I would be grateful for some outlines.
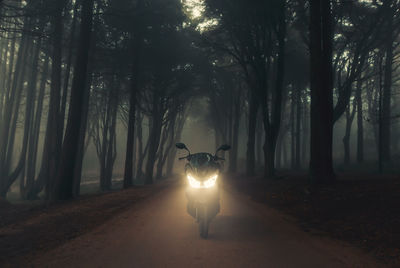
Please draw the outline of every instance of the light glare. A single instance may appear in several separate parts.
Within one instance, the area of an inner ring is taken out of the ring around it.
[[[190,174],[187,174],[187,178],[191,187],[196,188],[209,188],[213,187],[216,183],[217,177],[218,179],[218,174],[215,174],[208,179],[202,183],[196,179]]]

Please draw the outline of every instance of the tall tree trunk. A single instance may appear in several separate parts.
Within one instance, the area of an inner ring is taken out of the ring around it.
[[[379,100],[380,86],[378,81],[381,80],[381,76],[380,71],[377,71],[377,73],[378,79],[374,79],[374,81],[368,81],[368,83],[366,83],[366,99],[368,106],[368,117],[372,119],[373,119],[371,126],[371,128],[375,145],[376,151],[376,155],[378,155],[380,151],[379,150],[379,126],[378,128],[380,116]],[[375,65],[379,66],[377,69],[381,70],[380,65],[380,63],[376,63]]]
[[[279,22],[277,31],[278,47],[278,53],[276,63],[276,81],[271,103],[271,122],[269,122],[268,109],[267,105],[263,104],[263,119],[265,135],[264,152],[264,176],[267,178],[273,178],[275,175],[275,157],[276,143],[280,128],[281,122],[283,97],[282,97],[285,67],[286,23],[286,6],[285,1],[280,3],[279,12]],[[266,98],[263,98],[264,102],[268,102]],[[263,85],[267,85],[266,81]]]
[[[80,186],[82,178],[82,173],[84,156],[90,141],[90,135],[87,134],[90,100],[91,89],[93,78],[93,62],[90,62],[90,59],[94,57],[96,49],[96,41],[97,43],[96,33],[98,32],[98,28],[100,24],[99,19],[95,20],[96,16],[94,16],[93,21],[93,32],[91,38],[89,53],[89,61],[87,69],[87,79],[86,86],[87,88],[84,93],[84,101],[82,114],[81,118],[82,118],[79,134],[78,148],[74,172],[73,191],[73,196],[77,198],[80,194]],[[75,35],[75,31],[77,18],[77,10],[79,4],[77,0],[74,7],[74,17],[73,26],[71,32],[71,38]],[[69,79],[65,79],[64,89],[67,93]],[[95,11],[95,15],[99,13],[100,6],[98,4]],[[67,70],[68,75],[71,72]],[[71,64],[72,62],[72,56],[71,58]]]
[[[135,118],[136,104],[137,78],[132,76],[132,84],[130,92],[130,99],[128,127],[127,146],[126,152],[125,163],[124,180],[123,187],[126,188],[133,186],[133,168],[134,162],[133,164],[134,150],[134,142],[135,136],[134,138],[135,128]],[[136,76],[136,72],[131,75]]]
[[[334,179],[334,175],[332,161],[333,114],[333,94],[332,53],[332,26],[331,1],[310,0],[310,66],[311,112],[310,174],[312,182],[329,182]]]
[[[392,95],[391,91],[392,85],[393,45],[394,40],[393,33],[393,21],[394,11],[391,5],[393,0],[388,0],[384,2],[384,6],[387,10],[388,22],[387,29],[386,27],[387,35],[385,45],[385,55],[384,78],[383,92],[382,109],[382,139],[381,137],[382,145],[382,161],[390,161],[391,155],[391,103]]]
[[[262,122],[262,116],[261,112],[258,112],[257,118],[256,129],[256,166],[255,164],[256,169],[262,168],[263,164],[262,148],[263,144],[263,131],[264,133]]]
[[[71,70],[72,60],[73,50],[73,46],[75,39],[75,33],[77,18],[77,11],[79,3],[77,3],[82,0],[79,0],[79,1],[75,1],[74,5],[73,18],[69,40],[68,55],[67,62],[64,79],[62,97],[61,99],[60,118],[61,123],[60,128],[61,128],[60,132],[62,136],[64,133],[65,116],[66,112],[66,105],[68,93],[69,83]]]
[[[384,135],[383,136],[384,131],[383,108],[383,97],[384,99],[383,93],[384,89],[383,80],[383,54],[382,52],[380,56],[379,54],[379,70],[378,74],[379,80],[379,92],[377,101],[378,101],[379,112],[378,117],[378,132],[377,137],[378,137],[377,141],[378,145],[378,169],[379,173],[383,173],[383,166],[384,158],[383,154],[384,148],[384,143],[383,139]]]
[[[296,136],[295,141],[296,145],[295,154],[295,168],[300,170],[301,166],[301,161],[300,157],[301,153],[301,126],[302,104],[301,100],[302,88],[299,84],[297,87],[296,94]]]
[[[12,79],[14,71],[15,52],[16,46],[16,41],[17,37],[16,36],[17,32],[14,27],[14,31],[15,30],[12,38],[11,45],[10,58],[8,66],[8,73],[7,84],[6,84],[4,89],[5,91],[5,104],[7,104],[9,96],[9,92],[11,91],[11,87]],[[24,39],[22,39],[19,48],[20,51],[21,50],[23,45],[22,40],[26,40]],[[4,109],[3,114],[3,119],[5,115],[5,109],[7,108],[2,108]],[[2,123],[4,122],[0,122],[1,125],[0,126],[3,127]],[[5,119],[1,120],[3,121]]]
[[[167,158],[170,153],[170,152],[174,145],[176,127],[175,126],[176,122],[178,119],[178,113],[176,112],[173,119],[169,119],[171,120],[168,125],[165,129],[165,135],[163,132],[163,137],[160,146],[159,158],[157,163],[157,167],[156,178],[160,180],[163,176],[163,171]],[[164,147],[165,143],[166,145],[165,150]]]
[[[354,119],[356,110],[356,99],[354,99],[353,104],[352,110],[350,111],[351,108],[349,104],[346,110],[346,119],[345,134],[343,138],[344,150],[344,165],[349,165],[350,163],[350,145],[351,131],[352,123]]]
[[[158,151],[157,157],[156,174],[155,178],[157,179],[161,179],[162,177],[163,163],[164,149],[164,145],[166,144],[168,136],[168,132],[170,131],[169,126],[165,125],[162,131],[161,139]]]
[[[287,167],[288,160],[287,143],[285,141],[285,136],[283,136],[282,139],[282,167],[285,168]]]
[[[142,45],[142,34],[139,26],[135,25],[134,34],[133,32],[134,38],[132,46],[132,60],[131,87],[129,93],[129,112],[128,129],[125,162],[124,176],[123,187],[126,188],[133,186],[133,168],[135,132],[135,118],[137,97],[138,87],[138,79],[139,73],[140,57]],[[143,2],[142,0],[137,1],[137,9],[139,10],[142,8]]]
[[[308,96],[304,98],[303,103],[304,101],[303,110],[302,130],[302,150],[301,148],[302,154],[301,153],[302,162],[301,160],[302,166],[306,166],[308,162],[309,143],[309,116],[308,105],[307,100]]]
[[[82,119],[80,127],[79,136],[78,148],[74,173],[73,192],[73,196],[75,197],[79,196],[80,192],[80,186],[81,182],[82,174],[83,161],[85,153],[85,143],[86,139],[87,125],[89,110],[90,91],[92,82],[92,78],[93,76],[91,72],[88,72],[88,77],[86,85],[87,88],[84,93],[84,101],[82,115]]]
[[[357,162],[359,163],[363,162],[364,158],[364,136],[363,117],[363,107],[361,91],[362,87],[362,83],[360,79],[357,82],[356,94],[355,98],[357,105]]]
[[[34,127],[31,136],[32,139],[30,143],[31,157],[32,161],[28,160],[28,166],[27,171],[28,181],[33,181],[33,185],[28,186],[27,195],[27,199],[32,200],[37,198],[38,193],[42,191],[44,186],[44,177],[39,175],[35,182],[36,169],[37,155],[41,123],[44,98],[49,69],[49,60],[50,56],[47,54],[44,64],[43,70],[41,75],[41,79],[37,106],[36,106]]]
[[[1,76],[2,78],[0,92],[0,118],[3,118],[3,110],[4,106],[6,89],[7,73],[7,68],[8,64],[2,64],[1,69]],[[5,47],[3,52],[2,55],[1,62],[3,63],[8,62],[9,57],[8,54],[10,45],[9,44],[8,38],[10,37],[11,33],[7,33],[7,39],[3,39],[3,43]],[[0,124],[0,130],[1,128],[1,122]],[[12,55],[9,56],[12,57]]]
[[[152,124],[151,131],[149,137],[149,149],[145,172],[146,179],[145,180],[145,184],[153,184],[153,171],[155,163],[157,152],[159,146],[161,133],[162,123],[162,116],[159,105],[159,89],[157,89],[153,97],[153,103]]]
[[[241,97],[240,93],[235,101],[234,113],[233,117],[233,129],[232,146],[232,150],[230,151],[229,158],[229,169],[228,169],[230,173],[235,173],[237,170],[238,147],[239,134],[240,118],[241,107],[240,102]]]
[[[295,168],[296,146],[296,139],[295,120],[295,98],[293,89],[292,88],[291,96],[290,123],[291,132],[290,130],[291,135],[290,138],[291,136],[291,168],[293,169]]]
[[[77,58],[74,70],[74,75],[71,93],[71,97],[69,113],[66,129],[65,137],[62,150],[61,160],[61,164],[57,174],[56,186],[53,193],[52,200],[63,200],[73,198],[73,185],[74,171],[76,162],[76,158],[78,150],[79,136],[84,99],[84,91],[87,90],[86,81],[89,51],[92,31],[93,9],[93,4],[94,0],[88,0],[86,1],[82,1],[82,8],[80,34]]]
[[[282,132],[278,135],[276,148],[277,148],[275,156],[275,165],[277,169],[283,168],[282,167],[282,148],[283,150],[282,141]]]
[[[45,179],[45,189],[46,199],[57,198],[51,195],[57,192],[56,191],[57,186],[56,181],[57,172],[61,153],[62,138],[60,124],[59,120],[60,114],[61,86],[62,59],[63,25],[63,15],[62,15],[66,2],[65,0],[62,0],[57,2],[52,20],[53,24],[52,43],[52,66],[50,91],[49,112],[46,131],[44,155],[42,162],[43,173],[41,172]]]
[[[182,111],[177,120],[175,134],[176,132],[173,143],[174,144],[180,141],[185,121],[185,113],[186,112]],[[171,150],[167,160],[166,175],[168,176],[172,175],[173,168],[175,163],[177,150],[176,149],[174,145]]]
[[[250,95],[249,107],[248,120],[249,121],[248,132],[247,148],[246,157],[246,175],[249,176],[254,176],[255,174],[255,146],[256,124],[259,105],[255,91],[256,90],[251,90]]]
[[[143,118],[143,114],[142,114],[138,111],[137,129],[137,133],[138,153],[138,159],[136,171],[136,179],[140,179],[142,176],[143,171],[142,170],[144,159],[145,154],[143,148],[143,131],[142,126]]]
[[[153,184],[153,171],[155,163],[155,160],[160,140],[161,130],[161,126],[160,128],[161,123],[157,122],[159,121],[157,118],[156,122],[154,122],[152,133],[149,138],[150,139],[149,146],[148,158],[147,159],[145,171],[146,181],[145,179],[145,184]]]
[[[115,96],[110,96],[110,101],[109,106],[111,123],[107,124],[107,128],[105,128],[105,133],[103,136],[104,152],[103,150],[104,158],[104,165],[103,170],[104,174],[100,174],[103,179],[101,182],[101,191],[110,191],[112,188],[112,179],[113,167],[115,162],[116,156],[116,118],[118,107],[118,91]],[[109,137],[107,139],[107,133],[109,133]]]

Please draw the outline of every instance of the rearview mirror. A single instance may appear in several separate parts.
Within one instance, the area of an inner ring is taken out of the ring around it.
[[[179,149],[187,149],[186,145],[183,143],[176,143],[176,147]]]
[[[221,150],[226,151],[231,149],[231,146],[226,144],[222,145],[217,149],[217,152]]]
[[[188,155],[190,155],[190,151],[189,150],[184,143],[176,143],[176,145],[175,146],[179,149],[183,149],[187,151],[188,153]]]

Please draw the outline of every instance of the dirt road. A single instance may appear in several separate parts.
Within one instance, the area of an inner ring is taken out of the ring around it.
[[[221,190],[221,212],[210,225],[209,239],[204,240],[199,237],[196,223],[186,212],[186,202],[183,184],[176,184],[164,190],[152,198],[133,207],[92,232],[77,238],[39,258],[32,265],[36,267],[194,267],[380,267],[373,259],[346,244],[303,232],[289,219],[274,210],[250,200],[245,196],[229,190]]]

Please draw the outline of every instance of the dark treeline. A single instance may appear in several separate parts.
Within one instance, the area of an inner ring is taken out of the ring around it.
[[[264,178],[274,178],[278,169],[309,169],[311,183],[322,183],[334,181],[336,166],[347,167],[351,164],[374,163],[380,173],[398,159],[400,137],[398,100],[399,18],[399,0],[378,1],[265,0],[198,0],[33,0],[29,1],[3,0],[0,6],[0,196],[5,197],[15,182],[19,184],[21,198],[30,200],[40,198],[52,201],[69,199],[79,195],[85,154],[89,146],[94,146],[99,164],[99,184],[102,191],[111,191],[117,155],[124,155],[123,188],[151,183],[173,174],[176,155],[175,143],[182,139],[186,119],[195,117],[192,110],[204,109],[204,124],[215,134],[215,145],[231,143],[226,170],[231,173],[242,172],[251,177],[263,169]],[[118,143],[125,143],[124,151],[117,151]],[[200,108],[196,99],[206,100]]]

